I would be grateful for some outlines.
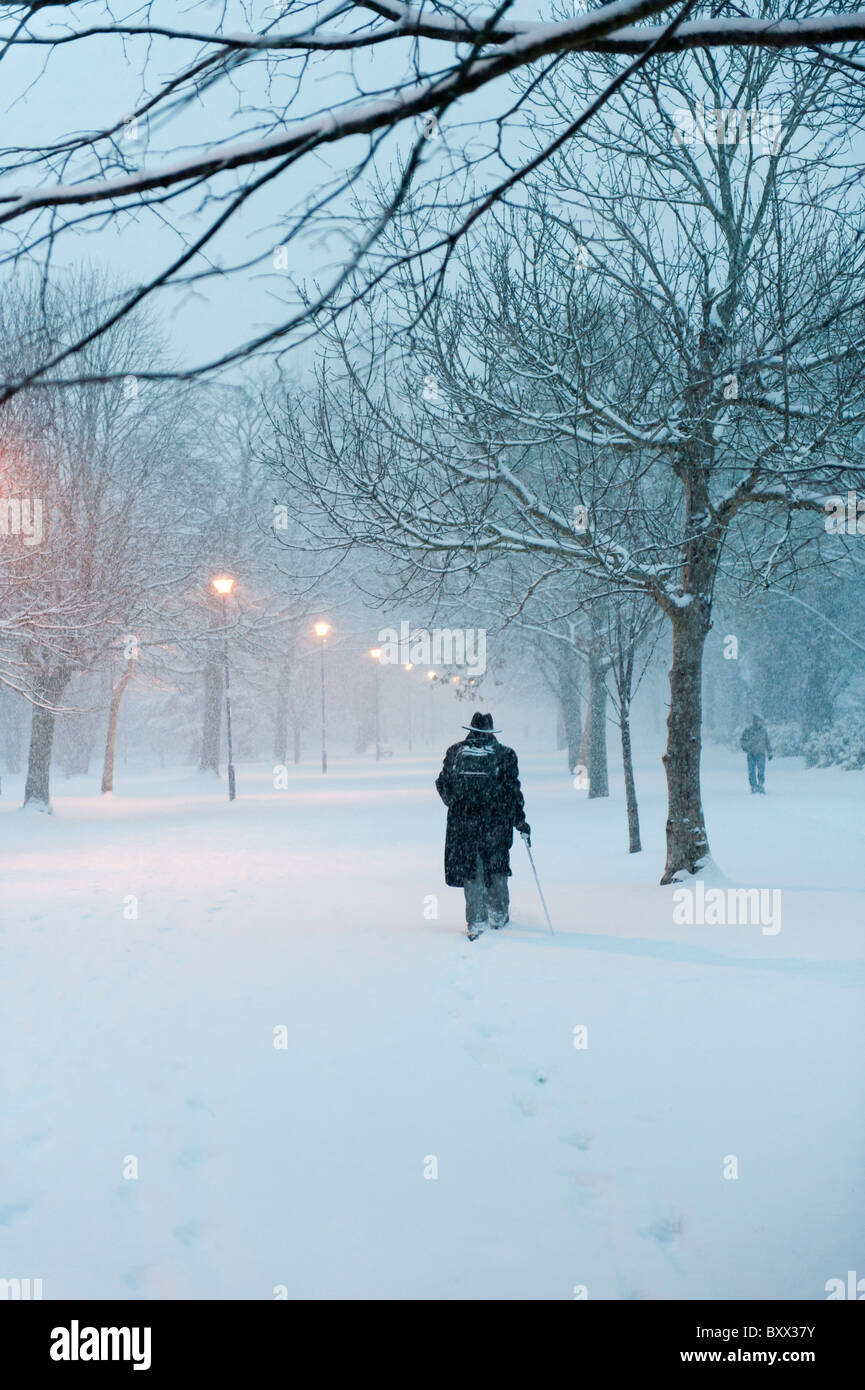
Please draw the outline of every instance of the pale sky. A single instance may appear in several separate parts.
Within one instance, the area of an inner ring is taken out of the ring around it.
[[[3,57],[3,144],[35,146],[124,119],[146,90],[152,93],[161,79],[195,54],[197,45],[154,39],[144,69],[145,41],[130,40],[125,61],[118,39],[97,37],[56,49],[15,49]],[[215,278],[198,287],[159,293],[159,316],[173,350],[184,362],[207,360],[284,318],[276,301],[282,277],[272,267],[272,249],[281,243],[280,221],[353,157],[365,152],[366,141],[358,140],[307,159],[260,194],[219,241],[219,258],[243,260],[266,250],[268,262],[227,279]],[[135,285],[161,269],[209,221],[195,214],[195,195],[168,205],[159,214],[141,213],[136,223],[127,218],[61,239],[55,261],[62,265],[88,261]],[[224,83],[167,125],[151,129],[140,148],[142,168],[170,162],[186,149],[207,143],[211,128],[215,138],[243,139],[250,125],[241,108],[244,98],[265,101],[264,70],[243,72],[234,86]],[[197,3],[184,6],[156,1],[151,19],[208,30],[222,13],[225,32],[248,30],[250,21],[276,17],[273,4]],[[341,262],[338,234],[325,241],[319,234],[292,244],[289,263],[297,277],[325,275]],[[292,115],[345,98],[354,91],[347,60],[339,60],[343,71],[324,80],[313,68],[305,81],[304,102]],[[461,139],[465,137],[465,122],[494,111],[503,90],[499,87],[460,105]],[[369,88],[384,87],[394,74],[379,61],[363,53],[357,67]],[[94,173],[93,159],[70,166],[62,181],[75,182]],[[408,133],[390,141],[380,169],[388,169],[398,148],[407,145]],[[428,142],[430,164],[447,158],[443,140]],[[519,17],[532,18],[538,9],[531,0],[514,8]],[[30,176],[1,182],[4,190],[32,186]],[[35,33],[50,32],[47,15],[30,26]],[[86,11],[90,23],[101,22],[101,5]],[[333,75],[335,63],[331,55],[320,65]],[[279,26],[299,27],[300,19],[288,17]],[[3,229],[0,244],[9,247],[9,229]],[[132,5],[127,12],[132,23],[140,19]],[[0,20],[0,33],[10,27]]]

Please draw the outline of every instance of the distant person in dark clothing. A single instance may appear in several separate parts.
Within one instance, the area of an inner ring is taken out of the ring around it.
[[[445,852],[445,877],[447,885],[465,888],[467,935],[473,941],[489,923],[495,930],[508,924],[509,903],[508,878],[511,874],[509,856],[515,828],[528,840],[530,836],[519,779],[516,752],[498,742],[491,714],[474,713],[466,740],[448,747],[436,787],[448,810]]]
[[[752,795],[757,793],[765,794],[765,778],[766,758],[772,759],[772,753],[767,730],[760,716],[754,713],[751,724],[745,728],[741,738],[741,746],[747,757],[748,775]]]

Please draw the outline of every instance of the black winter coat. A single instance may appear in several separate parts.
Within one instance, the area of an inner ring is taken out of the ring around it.
[[[481,854],[486,874],[510,875],[509,851],[513,842],[513,828],[528,830],[519,778],[517,756],[513,750],[498,743],[494,735],[470,733],[466,740],[447,749],[442,770],[436,781],[436,787],[448,810],[445,850],[445,879],[448,886],[461,887],[475,876],[477,852]],[[460,804],[455,786],[454,763],[463,743],[473,746],[491,742],[497,749],[497,792],[490,806],[478,810]]]

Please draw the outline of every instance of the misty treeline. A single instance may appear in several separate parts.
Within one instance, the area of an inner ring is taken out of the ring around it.
[[[227,624],[234,660],[248,666],[286,722],[297,697],[297,677],[284,668],[297,643],[306,609],[267,556],[275,516],[272,494],[252,457],[262,412],[249,390],[141,380],[139,372],[168,360],[164,343],[142,312],[100,335],[84,350],[93,370],[119,373],[117,382],[19,394],[3,410],[0,474],[4,534],[0,538],[0,754],[8,771],[26,770],[25,804],[42,808],[50,804],[49,776],[58,722],[64,772],[83,771],[100,756],[103,792],[113,788],[117,724],[128,687],[140,693],[139,714],[146,726],[143,747],[155,758],[169,750],[213,772],[218,768],[223,682],[223,629]],[[60,279],[48,290],[34,279],[9,288],[0,300],[0,352],[5,370],[21,371],[95,324],[103,304],[104,276],[87,271]],[[225,571],[238,581],[226,612],[210,586],[211,577]]]
[[[352,528],[335,555],[329,480],[321,470],[321,441],[302,440],[303,487],[284,481],[298,409],[317,410],[321,396],[271,380],[241,389],[200,383],[142,382],[131,368],[165,359],[165,344],[143,312],[92,344],[93,368],[110,365],[122,379],[52,392],[18,393],[5,409],[0,478],[6,529],[0,554],[0,761],[7,771],[25,773],[25,805],[49,808],[51,763],[64,776],[101,769],[103,792],[112,791],[119,722],[136,763],[190,766],[216,774],[224,757],[223,645],[226,621],[235,696],[237,756],[273,759],[274,770],[318,757],[319,647],[312,630],[316,615],[331,617],[329,702],[339,744],[367,751],[375,739],[376,678],[367,647],[395,612],[415,630],[434,623],[487,629],[489,652],[485,671],[437,670],[433,680],[467,703],[494,704],[500,691],[530,700],[540,682],[559,709],[545,736],[563,750],[563,766],[591,799],[609,796],[608,741],[616,733],[624,771],[629,849],[641,848],[631,733],[631,707],[645,677],[655,706],[665,698],[658,675],[669,659],[669,635],[650,596],[631,587],[600,583],[589,570],[515,549],[445,553],[446,564],[403,565],[396,586],[390,548]],[[771,721],[778,750],[862,767],[848,747],[861,732],[856,577],[820,563],[797,574],[794,588],[724,584],[707,648],[706,719],[710,736],[730,743],[755,707]],[[98,315],[101,278],[84,271],[48,294],[33,281],[0,300],[0,327],[7,362],[25,365]],[[384,740],[402,748],[431,747],[451,730],[428,716],[414,689],[385,688]],[[447,378],[440,364],[407,384],[439,426]],[[533,442],[519,465],[523,482],[543,476],[544,448]],[[238,582],[226,613],[209,584],[222,571]],[[345,429],[345,419],[331,401],[319,420]],[[332,360],[325,356],[319,367],[319,390],[329,389]],[[575,535],[588,523],[589,506],[573,506]],[[589,471],[600,495],[604,481],[593,457]],[[459,522],[469,537],[478,519],[469,511]],[[334,389],[347,389],[342,369]]]
[[[375,741],[378,694],[387,738],[398,734],[401,747],[433,737],[429,703],[409,687],[379,680],[370,652],[384,619],[362,595],[376,580],[371,559],[341,575],[308,552],[296,563],[301,534],[298,499],[278,500],[266,458],[273,450],[267,403],[280,394],[264,377],[243,386],[142,378],[141,371],[171,366],[165,340],[143,308],[91,342],[83,353],[92,375],[112,378],[50,391],[18,392],[4,405],[0,468],[0,769],[24,776],[24,806],[51,810],[51,778],[100,771],[102,793],[113,792],[118,748],[140,766],[190,766],[217,775],[225,761],[225,658],[228,654],[234,707],[234,749],[237,759],[271,759],[277,782],[288,768],[319,756],[320,643],[313,630],[317,618],[327,618],[328,705],[334,742],[363,752]],[[113,288],[99,272],[86,270],[56,278],[51,287],[23,276],[0,297],[0,368],[18,373],[93,329]],[[474,689],[469,676],[437,669],[425,694],[455,680],[454,695],[465,697]],[[230,598],[217,597],[211,582],[222,574],[235,580]]]
[[[305,292],[298,314],[319,331],[312,369],[293,379],[261,360],[236,387],[177,369],[141,294],[54,271],[3,296],[4,491],[44,499],[45,539],[3,546],[0,633],[7,765],[27,757],[27,802],[45,805],[56,717],[105,741],[103,785],[109,790],[118,711],[128,698],[144,699],[153,746],[215,768],[219,754],[224,619],[251,698],[238,756],[271,750],[284,763],[316,701],[315,616],[339,614],[345,668],[335,667],[335,696],[356,704],[356,744],[365,746],[375,686],[362,662],[376,611],[489,632],[493,653],[488,674],[456,693],[487,702],[498,680],[547,689],[559,705],[558,739],[575,782],[592,801],[609,795],[608,741],[616,733],[624,771],[629,849],[640,849],[633,707],[667,670],[667,856],[662,881],[699,869],[710,853],[699,778],[704,734],[730,742],[755,708],[771,722],[780,748],[817,765],[863,766],[861,598],[865,504],[865,318],[861,171],[852,146],[863,112],[855,62],[744,44],[649,55],[624,80],[615,47],[512,72],[522,121],[519,181],[486,199],[467,155],[459,198],[438,151],[452,149],[434,128],[371,198],[359,193],[351,223],[383,274],[343,268],[338,311]],[[221,609],[207,582],[221,568],[239,577],[230,605]],[[158,185],[131,174],[124,194],[147,205]],[[748,112],[705,134],[694,112]],[[29,752],[16,752],[28,703]],[[49,365],[64,363],[65,385],[50,384]],[[574,112],[593,113],[569,139]]]

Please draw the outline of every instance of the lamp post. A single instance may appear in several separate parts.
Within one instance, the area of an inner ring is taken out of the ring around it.
[[[431,703],[427,705],[428,711],[427,727],[429,739],[434,740],[436,735],[436,721],[434,708]],[[431,669],[426,672],[426,679],[433,683],[429,688],[432,689],[436,679],[436,671]]]
[[[372,648],[369,654],[376,662],[375,687],[375,754],[377,762],[381,758],[380,715],[380,666],[381,648]]]
[[[232,592],[235,582],[234,578],[229,576],[217,576],[212,581],[212,587],[218,596],[223,599],[223,653],[226,713],[228,793],[229,800],[233,801],[236,796],[236,782],[233,761],[232,734],[229,679],[227,602]]]
[[[320,652],[321,714],[321,752],[322,774],[327,774],[326,728],[326,698],[325,675],[325,650],[327,634],[330,630],[330,624],[322,621],[315,624],[314,631],[321,643]]]

